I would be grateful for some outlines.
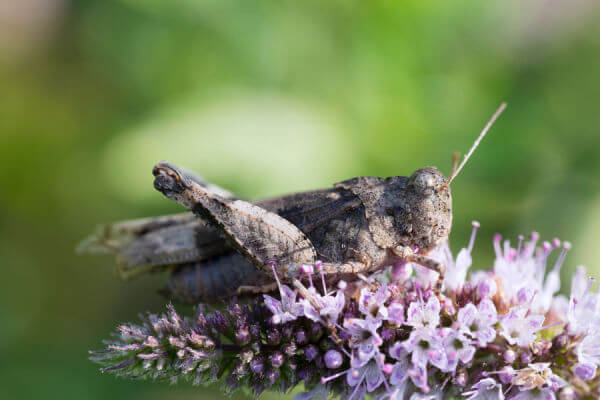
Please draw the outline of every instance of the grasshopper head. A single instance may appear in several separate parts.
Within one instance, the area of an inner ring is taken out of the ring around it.
[[[410,235],[414,244],[426,251],[438,246],[441,242],[447,238],[450,232],[452,221],[452,200],[448,180],[436,167],[425,167],[414,172],[408,179],[406,196],[409,204],[411,204],[410,211],[413,229]]]

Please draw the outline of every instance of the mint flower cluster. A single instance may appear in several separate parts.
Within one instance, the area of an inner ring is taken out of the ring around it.
[[[335,398],[358,400],[368,397],[378,400],[459,399],[476,400],[595,399],[600,397],[600,295],[593,289],[594,281],[581,266],[572,278],[570,298],[560,295],[560,270],[571,244],[556,239],[540,243],[538,233],[532,233],[529,238],[519,237],[516,246],[496,235],[493,243],[496,255],[492,270],[469,272],[478,223],[474,222],[470,243],[454,257],[446,244],[430,255],[448,267],[441,293],[435,292],[438,273],[410,263],[398,264],[370,276],[359,276],[355,282],[340,282],[334,287],[328,284],[319,264],[303,266],[305,285],[297,281],[292,287],[278,283],[278,295],[259,295],[245,303],[234,300],[221,311],[201,304],[192,318],[181,318],[171,305],[163,316],[147,314],[140,323],[122,325],[104,350],[92,352],[91,359],[103,365],[102,371],[132,378],[176,381],[183,379],[199,384],[220,380],[227,391],[243,388],[258,396],[265,390],[288,391],[296,387],[304,388],[293,399],[300,400]]]

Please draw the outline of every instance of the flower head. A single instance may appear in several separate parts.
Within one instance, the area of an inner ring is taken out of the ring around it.
[[[495,306],[492,301],[488,299],[483,299],[477,307],[470,302],[458,311],[457,320],[461,332],[477,341],[480,346],[484,346],[495,339],[496,335],[496,331],[493,326],[497,321],[497,312]]]
[[[522,306],[515,306],[509,310],[508,314],[501,319],[501,325],[502,329],[500,333],[511,345],[515,344],[522,347],[529,346],[536,338],[536,333],[540,330],[545,319],[543,315],[535,315],[529,314],[529,310]]]
[[[221,375],[227,392],[246,386],[257,396],[265,390],[287,391],[301,383],[307,390],[296,395],[294,400],[323,400],[331,395],[346,400],[363,400],[366,395],[376,400],[440,400],[446,398],[481,400],[583,399],[600,397],[600,294],[592,289],[595,284],[581,267],[573,276],[570,298],[555,294],[560,286],[559,273],[570,245],[557,239],[539,244],[539,235],[534,233],[527,241],[521,236],[515,246],[497,236],[493,243],[496,256],[493,270],[469,272],[478,224],[474,223],[470,243],[454,258],[446,242],[429,255],[448,266],[442,290],[436,289],[437,273],[406,262],[348,283],[339,282],[336,290],[329,290],[320,263],[302,266],[304,287],[300,279],[294,282],[295,290],[280,283],[274,268],[279,294],[258,295],[247,304],[234,301],[222,310],[200,305],[194,318],[181,318],[171,306],[163,316],[149,314],[139,324],[123,324],[104,350],[93,353],[92,359],[103,366],[103,370],[124,376],[176,381],[183,378],[199,384],[217,381]],[[313,284],[314,271],[320,272],[320,282]]]

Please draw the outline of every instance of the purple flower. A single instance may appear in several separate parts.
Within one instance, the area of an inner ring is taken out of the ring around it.
[[[409,305],[407,315],[406,324],[415,328],[434,328],[438,326],[440,321],[440,317],[439,315],[441,308],[440,302],[436,296],[433,295],[429,297],[426,303],[421,299],[413,302]]]
[[[427,393],[431,390],[428,383],[428,376],[427,367],[423,365],[413,365],[408,373],[410,377],[411,381],[415,386],[423,391],[423,392]]]
[[[390,280],[394,283],[398,284],[402,284],[409,280],[412,274],[413,270],[412,264],[408,262],[402,261],[392,266],[390,273]]]
[[[600,365],[600,331],[596,332],[597,333],[587,335],[580,341],[575,350],[577,355],[579,364],[578,366],[583,380],[590,380],[583,377],[591,376],[592,379],[595,375],[597,366]]]
[[[476,340],[479,346],[484,346],[488,343],[494,340],[496,336],[496,332],[493,326],[497,321],[497,311],[492,301],[488,299],[483,299],[476,308],[471,302],[460,309],[457,316],[457,320],[459,324],[459,329],[468,336]]]
[[[377,320],[369,319],[348,318],[344,320],[344,324],[345,332],[350,335],[349,346],[356,350],[356,357],[363,365],[378,353],[379,347],[383,342],[377,331],[381,325],[382,322]]]
[[[277,300],[269,295],[263,295],[265,304],[272,313],[273,314],[272,319],[273,323],[278,324],[282,324],[294,320],[303,314],[303,308],[300,303],[296,302],[297,292],[293,291],[286,285],[280,285],[280,294],[281,300]]]
[[[588,381],[594,378],[596,374],[597,368],[598,367],[594,364],[577,363],[573,369],[574,372],[577,377],[584,381]]]
[[[396,342],[389,350],[389,354],[393,359],[397,360],[393,367],[390,377],[390,384],[396,387],[395,391],[397,398],[401,399],[407,385],[409,377],[408,373],[410,368],[409,355],[403,347],[401,342]]]
[[[439,333],[443,336],[442,345],[446,354],[447,362],[447,367],[442,371],[449,372],[455,371],[459,361],[465,364],[469,363],[472,359],[475,353],[475,348],[471,343],[473,342],[465,336],[462,332],[449,328],[442,328]]]
[[[435,286],[437,282],[439,277],[439,273],[429,268],[416,264],[412,263],[412,267],[415,273],[414,281],[421,285],[422,287],[427,288],[431,288]]]
[[[385,381],[385,376],[381,366],[373,359],[366,363],[366,364],[355,367],[353,366],[349,373],[346,376],[347,383],[352,387],[359,385],[365,384],[367,392],[372,392],[380,386]],[[353,359],[351,363],[353,363]]]
[[[476,287],[477,293],[479,298],[483,299],[488,298],[492,298],[497,292],[497,286],[496,282],[493,277],[486,273],[482,274],[484,275],[479,275],[480,277],[473,286]],[[473,282],[473,279],[470,281]]]
[[[536,334],[541,328],[544,321],[544,315],[528,315],[529,310],[522,306],[515,306],[510,309],[507,315],[504,316],[501,321],[501,335],[507,340],[509,344],[513,345],[517,344],[518,346],[525,347],[529,346],[536,338]]]
[[[567,315],[569,332],[577,335],[584,334],[593,330],[597,330],[600,325],[600,294],[590,291],[592,280],[588,277],[584,267],[579,267],[572,278],[571,293]]]
[[[431,363],[440,369],[444,370],[447,366],[447,361],[446,354],[443,349],[440,336],[435,330],[427,328],[419,328],[412,331],[408,339],[402,343],[403,348],[409,353],[411,354],[411,361],[414,365],[424,367],[429,363]]]
[[[466,279],[466,275],[468,270],[472,264],[472,259],[471,255],[475,240],[477,231],[480,225],[477,221],[473,221],[472,224],[473,228],[470,240],[467,248],[461,249],[458,253],[455,262],[452,256],[450,249],[447,244],[440,246],[439,256],[437,258],[441,262],[445,263],[446,267],[446,273],[443,284],[446,289],[453,290],[459,290],[464,286]],[[433,258],[436,258],[434,252]]]
[[[465,400],[504,400],[504,395],[502,391],[502,385],[491,378],[482,379],[472,386],[472,390],[462,393],[463,396],[468,396]]]
[[[197,384],[211,382],[222,376],[230,391],[245,385],[257,396],[265,390],[288,390],[304,382],[308,390],[295,396],[294,400],[323,400],[330,396],[348,400],[362,400],[367,396],[376,400],[439,400],[452,397],[461,392],[464,400],[524,400],[565,398],[571,400],[595,397],[600,363],[600,294],[590,288],[593,282],[581,267],[573,278],[570,299],[556,294],[560,284],[558,273],[570,245],[564,243],[557,261],[546,276],[547,255],[562,244],[557,239],[537,247],[537,233],[527,242],[521,236],[516,248],[496,237],[493,242],[497,257],[493,272],[474,272],[468,276],[477,224],[475,224],[470,244],[454,259],[446,243],[429,254],[449,266],[442,293],[428,287],[438,275],[429,271],[417,271],[418,277],[409,277],[406,268],[388,284],[389,270],[377,272],[348,284],[340,283],[337,290],[328,292],[321,264],[314,265],[321,270],[319,283],[313,284],[314,266],[302,266],[309,285],[306,289],[298,283],[297,292],[277,281],[281,297],[257,295],[254,303],[233,303],[221,311],[200,305],[194,318],[180,318],[171,307],[164,316],[149,315],[141,325],[124,325],[119,328],[120,334],[92,358],[103,365],[103,370],[131,377],[140,376],[159,380],[186,378]],[[567,387],[561,376],[575,378],[580,384]],[[272,320],[265,318],[265,307],[272,313]]]
[[[401,325],[405,323],[404,311],[404,307],[401,303],[397,302],[392,302],[387,308],[388,317],[387,319],[397,325]]]
[[[571,247],[569,243],[565,241],[560,255],[552,270],[545,279],[547,264],[547,259],[553,248],[559,247],[561,243],[557,239],[553,241],[554,246],[548,242],[544,242],[541,249],[536,247],[540,235],[534,232],[531,236],[531,240],[523,243],[521,238],[517,249],[512,248],[509,241],[505,241],[502,249],[500,245],[501,240],[499,236],[495,238],[494,243],[496,258],[494,265],[494,273],[500,280],[505,297],[509,300],[516,302],[518,293],[523,287],[528,288],[537,294],[531,307],[535,312],[546,313],[550,307],[553,296],[560,287],[559,273],[567,252]]]
[[[386,285],[382,285],[373,293],[366,287],[361,290],[359,301],[359,310],[368,318],[383,320],[388,320],[388,311],[384,304],[386,302],[390,295]]]
[[[321,322],[325,318],[336,322],[345,305],[345,297],[342,290],[336,292],[335,296],[327,294],[322,296],[312,287],[308,289],[313,299],[321,307],[317,310],[308,299],[304,299],[300,302],[302,306],[304,316],[316,322]]]

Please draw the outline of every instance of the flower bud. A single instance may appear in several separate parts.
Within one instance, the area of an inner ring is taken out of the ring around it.
[[[457,374],[455,379],[455,383],[460,386],[465,386],[468,380],[466,372],[464,370],[462,371],[461,371]]]
[[[567,347],[569,345],[570,341],[568,334],[565,332],[566,333],[562,333],[553,339],[553,346],[558,349],[563,349]]]
[[[278,368],[282,366],[284,362],[284,355],[279,352],[273,352],[269,357],[269,361],[271,365],[275,368]]]
[[[323,334],[323,330],[320,324],[316,323],[313,322],[310,326],[309,331],[309,336],[312,341],[316,341],[320,339]]]
[[[311,344],[304,348],[304,355],[307,361],[311,361],[315,359],[319,353],[319,351],[315,345]]]
[[[307,381],[310,380],[311,376],[311,372],[310,368],[308,368],[304,367],[304,368],[299,369],[298,374],[298,378],[301,380]]]
[[[308,337],[305,330],[303,329],[299,329],[296,331],[295,338],[296,342],[300,345],[304,345],[304,344],[308,343]]]
[[[339,351],[335,350],[331,350],[327,351],[324,357],[325,364],[327,368],[332,369],[336,369],[340,367],[342,365],[343,361],[343,357],[341,353]]]
[[[261,374],[264,370],[265,365],[263,359],[261,358],[254,358],[250,363],[250,368],[253,372],[257,374]]]
[[[244,349],[240,354],[240,359],[245,363],[249,363],[253,358],[254,354],[252,350],[248,349]]]
[[[268,344],[271,345],[277,345],[280,343],[281,339],[281,335],[278,329],[270,329],[267,333],[267,335],[266,339]]]
[[[493,297],[497,291],[497,285],[494,279],[489,277],[485,277],[485,278],[481,280],[477,286],[477,293],[480,299]]]
[[[282,335],[286,340],[290,340],[292,337],[294,333],[294,331],[292,327],[290,326],[285,326],[282,331]]]
[[[535,291],[532,289],[527,287],[523,287],[518,291],[517,296],[517,301],[521,304],[528,304],[532,301],[535,294]]]
[[[247,365],[241,362],[237,364],[236,364],[234,368],[233,367],[233,372],[237,377],[241,377],[245,375],[247,373],[248,369],[247,370]]]
[[[235,334],[236,341],[238,345],[242,345],[242,346],[247,344],[250,342],[251,336],[249,330],[246,328],[242,328],[238,330],[237,330]]]
[[[399,325],[403,324],[405,320],[404,313],[404,307],[401,303],[397,302],[394,302],[387,307],[388,312],[388,316],[391,320],[393,322],[398,325]]]
[[[391,281],[398,284],[402,284],[406,282],[411,276],[413,272],[413,269],[411,264],[407,262],[401,262],[396,264],[392,267],[391,274]]]
[[[559,395],[559,399],[562,400],[575,400],[577,399],[577,395],[573,387],[569,386],[567,386],[562,389]]]
[[[266,376],[271,385],[272,385],[279,379],[280,375],[280,373],[278,369],[271,369],[267,371]]]
[[[521,354],[520,359],[522,363],[527,364],[531,363],[532,359],[532,356],[530,352],[526,351],[522,353]]]
[[[511,364],[516,360],[517,356],[515,352],[513,350],[509,349],[504,352],[503,357],[506,363]]]
[[[588,381],[594,378],[594,377],[596,373],[596,366],[592,364],[586,364],[578,363],[574,368],[574,372],[577,377],[584,381]]]
[[[515,372],[513,368],[509,366],[504,366],[500,371],[499,375],[498,375],[501,382],[505,384],[509,384],[513,379]]]
[[[289,357],[291,357],[295,355],[297,350],[297,346],[292,342],[293,343],[288,343],[283,345],[281,349],[282,349],[283,353]]]

